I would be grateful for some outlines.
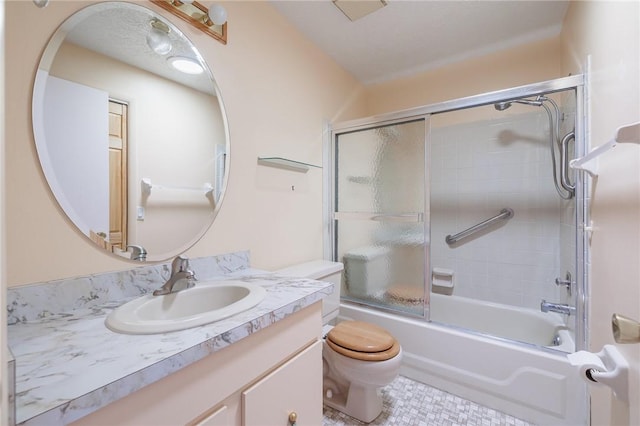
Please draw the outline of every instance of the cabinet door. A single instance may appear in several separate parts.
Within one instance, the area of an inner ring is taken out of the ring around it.
[[[322,344],[319,340],[242,393],[243,409],[243,425],[248,426],[282,426],[290,424],[288,420],[291,413],[297,413],[297,426],[314,425],[322,425]]]

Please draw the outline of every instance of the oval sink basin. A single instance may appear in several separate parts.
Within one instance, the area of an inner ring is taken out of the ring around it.
[[[107,316],[106,324],[109,329],[116,332],[131,334],[153,334],[186,329],[211,323],[226,318],[254,307],[266,297],[266,290],[259,285],[238,281],[201,282],[197,282],[195,287],[170,294],[161,296],[146,295],[131,301],[117,308]]]

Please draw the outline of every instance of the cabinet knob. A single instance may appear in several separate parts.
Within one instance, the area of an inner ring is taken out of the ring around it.
[[[295,412],[291,412],[289,415],[288,419],[291,426],[296,426],[297,418],[297,413]]]

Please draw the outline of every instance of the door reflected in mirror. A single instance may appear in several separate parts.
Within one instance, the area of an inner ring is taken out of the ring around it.
[[[229,158],[228,130],[223,105],[209,68],[191,42],[166,19],[146,8],[130,3],[101,3],[82,9],[64,22],[51,39],[42,57],[35,79],[33,101],[33,126],[37,151],[44,174],[57,202],[74,225],[85,235],[107,251],[126,259],[156,261],[169,259],[193,245],[207,230],[218,212],[226,183]],[[201,73],[187,73],[173,68],[177,58],[201,68]]]

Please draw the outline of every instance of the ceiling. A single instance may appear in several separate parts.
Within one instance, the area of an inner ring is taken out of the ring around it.
[[[558,35],[570,1],[535,0],[531,1],[523,0],[450,0],[446,1],[418,0],[387,0],[387,6],[352,22],[329,0],[310,0],[302,1],[270,0],[274,7],[311,40],[365,85],[414,74],[458,61]]]
[[[191,44],[174,25],[170,25],[171,29],[168,35],[171,41],[172,47],[171,52],[165,56],[155,54],[147,44],[146,37],[150,29],[150,21],[155,15],[149,10],[135,4],[106,2],[96,4],[89,8],[85,8],[62,26],[61,31],[65,32],[67,41],[136,67],[180,83],[206,93],[215,94],[215,88],[212,83],[210,74],[206,72],[198,75],[192,75],[181,73],[168,65],[167,58],[174,56],[187,57],[199,61],[200,57]]]

